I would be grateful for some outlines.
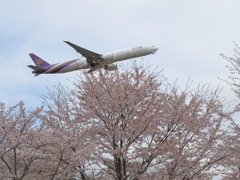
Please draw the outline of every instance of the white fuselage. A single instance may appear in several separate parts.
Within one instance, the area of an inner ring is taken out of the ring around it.
[[[139,47],[135,47],[123,50],[111,52],[106,53],[101,56],[101,59],[97,59],[97,63],[100,67],[104,67],[106,65],[112,64],[112,63],[129,59],[143,56],[155,53],[158,49],[154,46],[137,46]],[[61,70],[57,73],[61,73],[68,72],[80,69],[86,69],[90,68],[90,65],[87,63],[86,58],[80,58],[80,59]]]

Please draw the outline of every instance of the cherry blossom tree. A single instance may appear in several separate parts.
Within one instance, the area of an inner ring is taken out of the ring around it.
[[[40,154],[38,150],[41,148],[41,144],[38,144],[35,139],[40,131],[35,125],[36,121],[36,117],[40,112],[42,108],[37,108],[31,112],[27,112],[22,101],[16,105],[12,107],[7,107],[2,103],[0,103],[0,179],[24,179],[33,177],[37,177],[39,170],[38,166],[41,160]]]
[[[160,72],[154,71],[149,67],[133,64],[133,66],[120,71],[111,72],[100,70],[92,74],[87,74],[83,76],[79,76],[74,80],[72,89],[67,89],[60,84],[43,97],[44,101],[44,107],[27,112],[22,102],[13,107],[7,108],[4,104],[0,104],[0,176],[3,180],[8,178],[17,179],[110,179],[127,180],[148,179],[192,179],[196,178],[205,179],[212,178],[220,165],[227,164],[229,154],[224,143],[227,137],[231,140],[230,136],[226,136],[227,132],[223,125],[231,117],[231,113],[224,111],[224,100],[219,95],[219,90],[212,91],[205,85],[192,90],[190,84],[184,89],[179,88],[176,83],[170,84]]]
[[[239,120],[240,104],[239,102],[240,94],[240,48],[234,41],[235,46],[234,51],[234,55],[232,56],[227,56],[223,54],[220,55],[228,62],[227,68],[229,69],[230,73],[228,80],[225,80],[232,88],[237,98],[236,100],[236,104],[234,110],[234,117],[236,118],[232,118],[228,127],[227,128],[228,134],[225,138],[224,140],[225,146],[225,153],[228,154],[228,158],[225,159],[223,175],[225,179],[239,179],[240,177],[240,148],[239,144],[240,134],[240,124]]]
[[[148,68],[135,66],[123,72],[119,71],[111,72],[99,71],[99,74],[86,75],[85,78],[79,78],[75,83],[75,89],[71,92],[76,109],[73,111],[79,111],[81,115],[79,121],[84,123],[85,133],[87,140],[95,146],[95,150],[91,155],[92,163],[100,168],[96,169],[103,179],[173,179],[208,178],[213,176],[213,168],[226,157],[221,148],[221,139],[225,134],[222,125],[229,117],[228,113],[224,111],[223,100],[219,96],[218,91],[211,92],[207,87],[199,87],[196,91],[187,89],[181,91],[177,86],[171,86],[160,73],[152,72]]]
[[[94,147],[89,141],[84,138],[84,124],[78,120],[82,118],[81,109],[78,109],[77,113],[73,111],[74,104],[72,102],[70,93],[59,84],[54,91],[49,91],[49,93],[42,98],[45,100],[45,113],[42,114],[41,118],[41,125],[45,130],[45,138],[47,145],[44,149],[46,155],[48,160],[45,164],[44,176],[43,177],[51,179],[95,179],[94,169],[91,165],[89,157],[89,154],[93,151]]]
[[[68,106],[69,101],[65,101],[68,97],[63,88],[58,87],[57,92],[50,92],[49,94],[45,96],[52,99],[45,103],[45,109],[37,108],[29,112],[25,109],[23,101],[12,107],[7,107],[2,103],[0,103],[0,156],[0,178],[3,179],[80,179],[97,179],[97,177],[94,173],[94,167],[91,166],[90,159],[85,159],[94,147],[90,148],[88,141],[83,141],[81,125],[69,116],[71,112]],[[54,99],[56,95],[57,99]]]

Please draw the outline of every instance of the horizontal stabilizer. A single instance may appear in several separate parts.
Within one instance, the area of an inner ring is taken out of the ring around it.
[[[30,65],[28,65],[28,67],[36,71],[43,71],[47,69],[41,67]]]

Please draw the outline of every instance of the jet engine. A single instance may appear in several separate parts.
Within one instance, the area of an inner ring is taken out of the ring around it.
[[[109,71],[117,70],[118,69],[117,64],[107,64],[109,65],[105,65],[104,68],[105,69]]]

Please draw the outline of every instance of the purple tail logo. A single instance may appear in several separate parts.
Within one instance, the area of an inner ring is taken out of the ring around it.
[[[41,67],[45,67],[49,65],[51,65],[39,57],[32,53],[30,54],[29,54],[36,66]]]

